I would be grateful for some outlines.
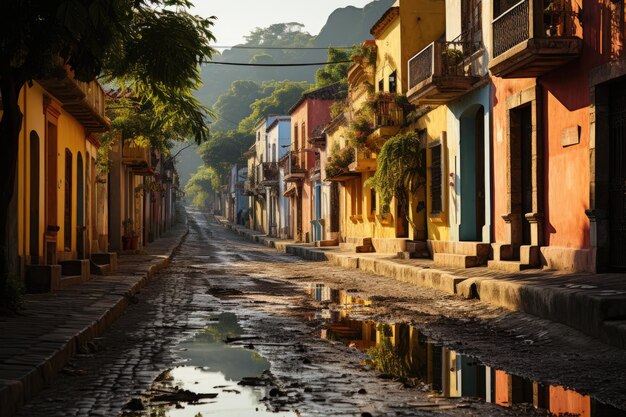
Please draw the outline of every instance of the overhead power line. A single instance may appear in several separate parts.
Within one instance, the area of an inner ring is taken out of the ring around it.
[[[264,46],[238,46],[236,45],[232,46],[216,45],[211,46],[216,49],[241,49],[264,50],[328,50],[329,48],[338,49],[353,49],[353,46],[340,46],[318,47],[286,47]]]
[[[335,64],[350,63],[355,62],[351,60],[343,60],[341,61],[326,62],[312,63],[287,63],[265,64],[242,63],[234,62],[207,61],[203,64],[223,65],[232,66],[240,66],[263,67],[291,67],[314,66],[331,65]]]

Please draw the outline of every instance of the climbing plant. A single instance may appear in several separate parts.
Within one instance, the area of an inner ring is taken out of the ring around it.
[[[354,162],[354,149],[350,146],[340,149],[339,144],[335,143],[331,150],[331,154],[326,164],[325,170],[326,174],[326,178],[331,178],[336,176],[346,171],[351,163]]]
[[[369,179],[367,183],[376,190],[380,198],[381,213],[389,213],[391,201],[395,196],[399,208],[398,212],[406,213],[407,221],[415,228],[416,226],[410,215],[410,199],[426,184],[426,160],[423,142],[423,131],[403,133],[394,136],[385,143],[377,157],[377,169],[374,176]],[[423,203],[416,207],[416,212],[423,211],[424,207]]]

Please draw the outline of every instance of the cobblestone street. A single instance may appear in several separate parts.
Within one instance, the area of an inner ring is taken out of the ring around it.
[[[607,403],[626,410],[626,392],[622,384],[626,354],[621,350],[604,345],[566,327],[518,313],[512,313],[472,300],[462,300],[433,290],[420,288],[364,273],[301,260],[243,240],[200,212],[191,212],[189,233],[169,267],[157,275],[132,301],[125,314],[105,333],[74,358],[52,384],[21,409],[19,416],[51,416],[198,415],[198,405],[182,401],[170,402],[183,409],[164,406],[158,409],[151,406],[155,391],[153,383],[166,371],[181,365],[186,349],[180,346],[226,314],[234,313],[242,330],[227,340],[233,349],[252,350],[268,360],[270,369],[262,375],[245,375],[260,378],[252,385],[262,399],[256,407],[278,412],[282,415],[354,415],[359,416],[400,415],[486,415],[493,416],[543,415],[544,411],[522,403],[504,407],[474,399],[436,393],[418,381],[386,374],[365,364],[363,352],[343,343],[341,337],[329,337],[329,323],[335,313],[357,319],[388,323],[405,323],[453,349],[475,356],[486,365],[546,384],[561,386],[591,395],[600,402],[594,408],[600,411]],[[347,291],[352,302],[315,299],[315,289],[323,286]],[[259,410],[254,409],[230,415],[255,415]],[[624,415],[612,408],[603,415]],[[217,395],[216,405],[224,394]],[[227,415],[217,411],[212,415]]]

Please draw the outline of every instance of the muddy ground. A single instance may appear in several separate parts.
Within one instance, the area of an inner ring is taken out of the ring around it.
[[[22,416],[75,416],[156,415],[150,408],[143,411],[132,405],[149,404],[157,376],[181,363],[179,344],[207,326],[219,313],[236,313],[244,336],[230,343],[252,349],[268,360],[271,367],[258,384],[265,397],[261,406],[293,415],[439,415],[524,416],[545,414],[527,405],[519,404],[506,408],[470,399],[443,398],[415,380],[412,384],[383,374],[364,363],[362,354],[356,349],[320,338],[327,326],[329,311],[349,310],[350,317],[388,323],[409,322],[429,336],[462,353],[476,357],[485,364],[548,385],[564,386],[626,410],[626,352],[600,343],[570,328],[527,315],[489,306],[476,300],[464,300],[432,290],[353,270],[302,260],[247,241],[224,228],[202,212],[190,211],[190,232],[170,267],[156,277],[108,332],[91,344],[91,351],[79,355],[52,385],[22,409]],[[369,301],[365,305],[341,306],[334,303],[316,301],[310,294],[315,283],[349,291],[349,295]]]

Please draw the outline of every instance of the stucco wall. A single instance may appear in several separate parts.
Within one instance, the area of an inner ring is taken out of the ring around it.
[[[426,147],[427,167],[426,174],[427,178],[426,185],[426,209],[427,235],[429,240],[449,240],[449,220],[450,214],[448,206],[449,196],[446,191],[449,189],[448,180],[448,171],[449,173],[448,161],[446,157],[447,153],[447,106],[439,106],[421,117],[413,126],[416,129],[426,129],[427,140]],[[443,211],[436,216],[432,214],[430,192],[432,159],[432,155],[428,145],[441,141],[442,159],[442,201]],[[418,217],[423,217],[424,213],[418,213]]]

